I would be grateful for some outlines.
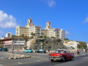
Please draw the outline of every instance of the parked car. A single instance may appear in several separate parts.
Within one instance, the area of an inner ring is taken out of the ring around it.
[[[53,53],[50,53],[50,57],[48,58],[52,61],[51,62],[60,60],[64,61],[68,60],[72,60],[74,57],[74,53],[70,53],[70,51],[68,50],[57,50]]]
[[[23,52],[28,52],[32,53],[34,51],[30,49],[25,49],[27,50],[23,50]]]
[[[3,48],[3,51],[8,51],[8,49],[7,48]]]
[[[46,53],[46,51],[42,49],[38,49],[40,50],[35,51],[35,53]]]
[[[0,50],[1,51],[2,51],[1,47]]]

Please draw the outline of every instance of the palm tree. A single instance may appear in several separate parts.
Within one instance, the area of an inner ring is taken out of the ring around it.
[[[33,33],[31,33],[32,37],[35,36],[35,33],[31,32]]]

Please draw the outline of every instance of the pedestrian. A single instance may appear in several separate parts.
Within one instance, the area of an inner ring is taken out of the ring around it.
[[[79,50],[77,48],[77,55],[79,55]]]
[[[87,49],[85,49],[85,53],[87,56]]]
[[[50,49],[48,49],[48,53],[50,53]]]
[[[81,50],[79,48],[78,52],[79,50],[79,55],[81,55]]]

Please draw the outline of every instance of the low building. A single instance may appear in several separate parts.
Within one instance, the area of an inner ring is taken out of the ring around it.
[[[16,50],[20,50],[24,49],[24,48],[26,45],[27,38],[25,37],[16,37],[12,38],[8,38],[2,39],[0,41],[3,46],[3,48],[8,48],[10,50],[15,49]]]
[[[87,49],[88,47],[88,42],[87,44]]]
[[[67,47],[73,50],[77,50],[77,45],[79,45],[79,42],[75,41],[67,40],[69,41],[63,41],[63,44]]]
[[[12,32],[8,32],[6,35],[6,38],[11,38],[12,36]]]
[[[7,37],[2,36],[1,39],[5,39]]]

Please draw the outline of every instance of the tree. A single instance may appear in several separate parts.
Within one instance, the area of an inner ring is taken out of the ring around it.
[[[33,38],[35,35],[36,34],[32,32],[31,34]]]
[[[43,38],[43,36],[39,36],[36,38]]]
[[[1,46],[0,44],[0,48],[3,48],[2,44]]]
[[[86,42],[79,42],[80,45],[76,46],[79,48],[83,48],[86,49],[87,47]]]
[[[54,38],[56,37],[52,37],[50,38]]]
[[[46,36],[44,36],[44,38],[49,38]]]
[[[66,40],[70,40],[67,38],[63,39]]]
[[[16,35],[12,35],[12,37],[18,37]]]

